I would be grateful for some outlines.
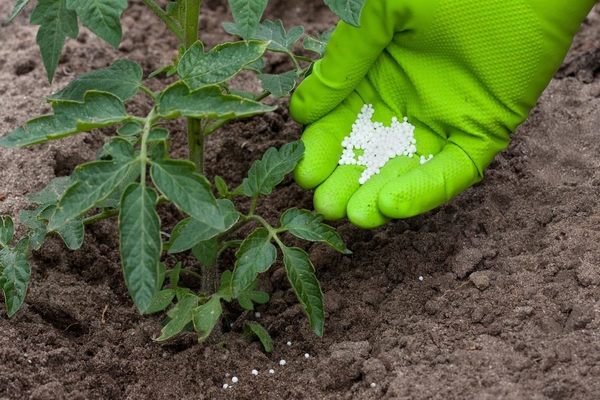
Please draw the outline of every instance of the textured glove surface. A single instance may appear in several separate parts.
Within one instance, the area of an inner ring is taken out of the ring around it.
[[[428,211],[444,203],[482,178],[483,172],[497,153],[507,146],[511,135],[519,124],[523,122],[562,61],[581,22],[594,4],[596,0],[367,0],[359,29],[339,22],[323,58],[315,64],[312,73],[299,87],[291,99],[290,110],[295,120],[308,125],[302,137],[306,150],[305,156],[295,172],[296,181],[306,189],[316,188],[314,202],[316,210],[331,220],[348,217],[352,223],[365,228],[378,227],[391,218],[405,218]],[[357,183],[364,167],[337,165],[342,151],[341,141],[347,135],[363,104],[374,104],[376,120],[389,126],[392,116],[407,117],[415,127],[418,155],[435,155],[428,163],[420,166],[419,157],[399,157],[392,160],[362,187]]]

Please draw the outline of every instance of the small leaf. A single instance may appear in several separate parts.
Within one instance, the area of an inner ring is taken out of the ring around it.
[[[229,189],[227,184],[223,178],[217,175],[214,179],[215,183],[215,186],[218,192],[221,197],[227,197],[229,194]]]
[[[211,85],[218,84],[229,80],[242,70],[245,66],[261,58],[267,48],[267,43],[260,41],[242,41],[238,42],[225,43],[214,47],[210,51],[205,53],[202,42],[197,42],[188,49],[181,59],[178,66],[178,74],[191,90],[194,90]]]
[[[43,221],[38,219],[39,212],[40,214],[46,206],[42,206],[37,209],[33,210],[24,210],[19,213],[19,222],[23,225],[29,228],[28,236],[30,241],[30,246],[35,250],[39,250],[43,244],[45,238],[47,233],[46,225]]]
[[[137,135],[141,133],[143,128],[138,122],[130,121],[131,122],[127,122],[116,131],[119,135],[127,137]]]
[[[114,47],[118,47],[121,40],[122,33],[120,21],[121,14],[127,7],[127,0],[67,0],[67,7],[71,10],[76,11],[83,24],[98,36],[103,39]]]
[[[228,231],[239,219],[240,215],[235,208],[234,204],[231,201],[224,199],[217,200],[219,217],[223,222],[222,228],[217,228],[213,225],[208,225],[202,221],[197,220],[193,218],[188,218],[180,222],[174,229],[172,233],[169,251],[170,254],[179,253],[191,249],[198,244],[213,238],[219,234]]]
[[[64,177],[57,177],[53,179],[49,182],[47,186],[40,191],[27,196],[28,200],[39,205],[46,205],[53,204],[57,203],[60,198],[69,186],[71,186],[73,182],[72,178],[69,175]]]
[[[242,243],[239,249],[236,253],[236,264],[233,274],[232,283],[233,295],[236,297],[253,283],[259,274],[267,271],[275,261],[277,256],[277,252],[275,247],[271,242],[271,237],[268,231],[263,228],[259,228],[247,237]]]
[[[222,313],[221,298],[218,296],[213,296],[205,303],[193,310],[193,322],[195,330],[198,334],[199,341],[205,340],[211,333],[220,318]]]
[[[326,47],[330,39],[332,33],[331,29],[320,34],[318,38],[314,38],[310,36],[305,37],[303,45],[306,50],[314,52],[322,56],[324,55]]]
[[[239,36],[245,39],[250,38],[257,28],[259,24],[268,2],[268,0],[228,0],[229,6],[232,12],[235,23],[239,33]]]
[[[31,23],[35,25],[40,25],[36,39],[41,51],[43,62],[47,72],[48,79],[51,83],[55,71],[59,61],[66,37],[76,38],[78,34],[78,27],[77,14],[73,11],[66,8],[66,0],[39,0],[31,16]]]
[[[140,312],[145,312],[150,306],[156,293],[161,251],[160,220],[155,208],[157,196],[153,190],[145,187],[138,183],[133,183],[128,187],[123,195],[119,217],[120,249],[121,257],[126,283],[130,294]]]
[[[365,4],[366,0],[324,0],[325,3],[331,10],[335,14],[347,23],[356,27],[360,26],[360,19],[363,8]]]
[[[0,250],[0,282],[0,286],[3,292],[8,316],[11,317],[19,310],[24,301],[29,283],[31,274],[31,268],[27,260],[28,254],[28,241],[25,239],[20,241],[14,249],[6,247]]]
[[[324,217],[306,210],[293,208],[286,211],[281,218],[281,227],[286,229],[293,235],[301,239],[318,242],[324,242],[339,252],[345,254],[351,253],[346,247],[342,239],[333,227],[322,223]]]
[[[59,139],[74,134],[119,123],[125,121],[128,116],[123,104],[117,97],[107,93],[90,91],[85,94],[84,103],[68,102],[60,102],[52,104],[54,114],[42,116],[27,122],[25,126],[18,128],[0,139],[0,147],[18,147],[41,143],[50,140]]]
[[[158,111],[161,116],[168,119],[176,119],[182,116],[202,119],[209,118],[220,118],[247,117],[268,112],[275,110],[275,107],[266,105],[258,102],[233,95],[223,94],[221,89],[217,86],[208,86],[198,90],[190,92],[186,85],[182,81],[171,86],[161,93],[158,102]]]
[[[7,246],[11,243],[14,235],[14,222],[10,216],[0,216],[0,247]]]
[[[195,172],[195,167],[193,163],[185,161],[173,160],[160,160],[152,164],[151,174],[153,182],[163,194],[179,208],[196,220],[215,230],[222,231],[225,227],[224,217],[221,213],[216,200],[210,189],[210,185],[204,177]]]
[[[310,325],[317,336],[322,336],[324,323],[324,314],[323,297],[319,282],[314,273],[314,268],[306,252],[298,248],[293,248],[283,247],[284,264],[287,275],[293,289],[309,319]]]
[[[126,162],[136,157],[136,155],[133,146],[129,140],[125,138],[117,136],[118,137],[114,137],[104,145],[99,154],[99,158],[103,160],[111,160],[123,162]]]
[[[296,70],[280,74],[262,74],[258,76],[259,79],[264,90],[270,92],[272,96],[279,98],[290,94],[290,92],[294,89],[296,84],[296,80],[298,76]]]
[[[213,238],[208,240],[197,243],[192,249],[192,253],[201,264],[203,267],[208,268],[213,267],[216,263],[218,254],[221,247],[219,241],[215,238]]]
[[[304,152],[304,147],[302,141],[296,141],[284,145],[279,149],[269,148],[261,160],[254,162],[249,171],[248,177],[244,179],[242,186],[244,194],[249,197],[261,194],[265,195],[271,193],[274,187],[281,183],[286,175],[293,171],[296,166],[303,156]]]
[[[255,61],[245,66],[244,69],[247,70],[253,71],[259,74],[264,70],[265,64],[264,58],[261,57]]]
[[[6,21],[5,20],[4,25],[6,25],[12,22],[20,13],[23,9],[29,2],[31,0],[16,0],[12,11],[10,15]]]
[[[76,168],[74,175],[75,183],[67,189],[61,198],[55,212],[50,219],[48,229],[52,231],[66,225],[73,219],[78,217],[109,196],[113,191],[138,178],[140,171],[139,160],[135,159],[128,162],[114,161],[96,161],[81,165]]]
[[[249,331],[258,338],[266,352],[271,353],[273,350],[273,341],[268,332],[261,324],[251,321],[245,322],[245,325]]]
[[[148,143],[152,143],[164,141],[168,138],[169,134],[168,130],[164,128],[154,128],[149,132],[148,139]]]
[[[286,31],[281,20],[272,21],[267,20],[260,24],[258,31],[253,35],[253,39],[268,41],[269,43],[268,49],[272,51],[290,53],[294,45],[304,33],[304,28],[300,26],[292,27],[288,33]]]
[[[153,314],[165,310],[173,301],[175,297],[175,291],[172,289],[165,289],[157,292],[154,296],[149,306],[145,312],[146,315]]]
[[[172,319],[165,325],[161,331],[161,335],[155,340],[160,341],[164,341],[169,339],[182,332],[189,323],[192,322],[193,314],[193,310],[198,306],[198,297],[191,294],[186,294],[180,298],[177,304],[168,312],[168,316]]]
[[[263,304],[267,303],[269,299],[269,295],[263,291],[255,290],[258,281],[256,280],[247,288],[241,292],[237,295],[237,299],[240,306],[246,310],[254,310],[254,303],[259,304]]]
[[[126,101],[134,96],[140,87],[143,73],[142,69],[137,63],[127,60],[116,60],[111,66],[85,73],[78,77],[61,90],[48,97],[49,101],[69,100],[79,102],[83,102],[86,93],[91,90],[113,94],[122,101]]]
[[[225,301],[230,302],[232,299],[232,291],[231,287],[232,275],[232,271],[226,270],[221,274],[220,285],[217,295],[224,299]]]
[[[82,218],[78,218],[71,220],[64,225],[53,230],[63,239],[66,246],[71,250],[79,250],[83,244],[85,232],[85,230]],[[56,209],[56,205],[50,205],[37,215],[37,219],[42,219],[48,221],[51,217]]]

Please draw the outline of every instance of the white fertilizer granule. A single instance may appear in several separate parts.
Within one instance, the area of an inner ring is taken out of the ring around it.
[[[392,158],[399,156],[413,157],[416,152],[416,140],[414,136],[414,127],[405,117],[401,123],[396,117],[392,118],[391,127],[385,127],[381,122],[373,122],[374,109],[372,105],[366,104],[362,108],[352,127],[351,133],[342,140],[343,152],[338,165],[360,165],[366,168],[358,180],[361,185],[365,183],[374,175],[379,173],[381,168]]]

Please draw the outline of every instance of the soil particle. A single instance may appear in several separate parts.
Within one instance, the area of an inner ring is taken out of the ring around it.
[[[461,279],[466,277],[470,273],[474,271],[482,260],[484,256],[482,252],[477,248],[472,248],[468,247],[460,250],[460,251],[453,259],[451,263],[451,267],[457,278]]]
[[[469,279],[480,291],[482,291],[486,289],[490,286],[490,278],[488,273],[484,271],[477,271],[470,274]]]
[[[576,271],[577,281],[584,287],[595,285],[596,286],[600,284],[600,268],[598,265],[590,263],[589,261],[584,260],[577,266]]]

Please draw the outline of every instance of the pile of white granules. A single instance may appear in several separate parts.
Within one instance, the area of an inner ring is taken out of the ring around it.
[[[372,105],[366,104],[362,108],[352,127],[351,133],[342,140],[343,152],[338,165],[355,165],[364,166],[365,169],[359,179],[361,185],[365,183],[374,175],[379,173],[381,168],[391,159],[400,156],[413,157],[416,152],[416,140],[414,136],[414,127],[405,117],[401,123],[396,117],[392,118],[391,126],[387,127],[379,122],[373,122],[374,109]],[[421,164],[430,160],[434,156],[430,155],[427,159],[421,155]]]

